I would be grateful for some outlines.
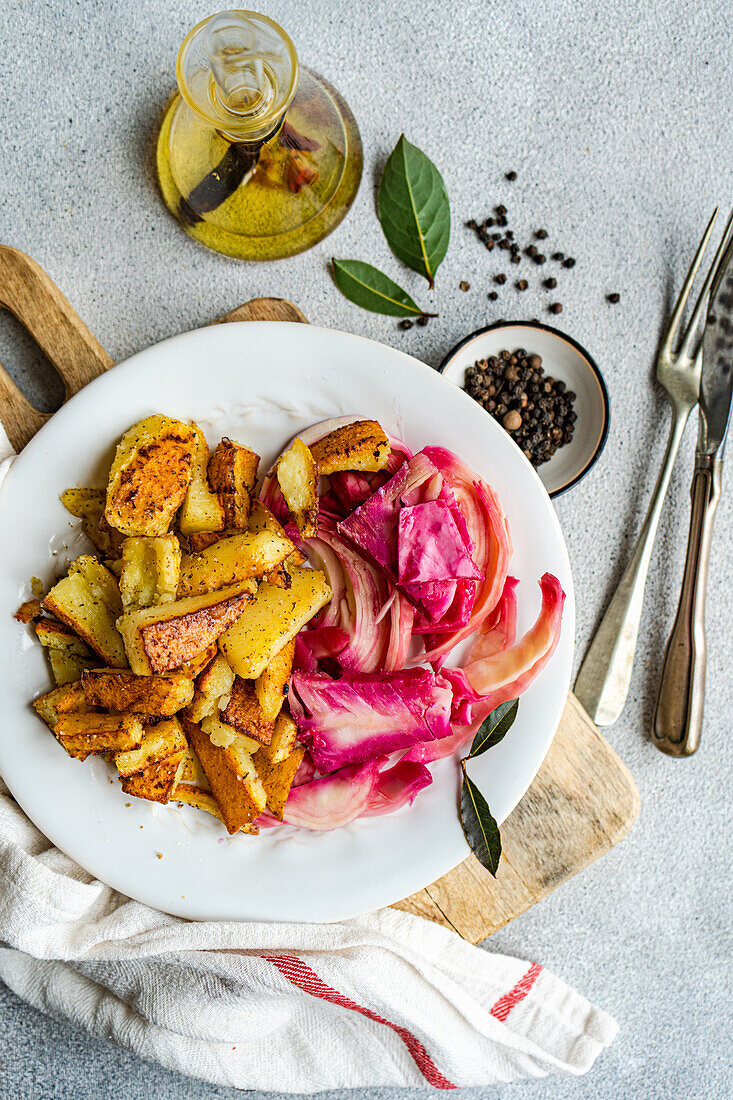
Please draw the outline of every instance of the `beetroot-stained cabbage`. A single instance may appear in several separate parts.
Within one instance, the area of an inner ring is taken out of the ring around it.
[[[371,559],[381,565],[393,581],[397,581],[398,553],[398,517],[403,502],[425,482],[437,474],[437,470],[421,451],[401,466],[395,475],[347,518],[338,524],[338,531]]]
[[[458,750],[464,747],[473,737],[479,724],[478,720],[471,724],[456,726],[450,735],[440,740],[421,742],[412,746],[402,758],[402,763],[417,763],[425,765],[452,755]]]
[[[380,777],[380,769],[384,763],[383,758],[344,768],[331,774],[291,788],[285,807],[283,823],[312,830],[325,831],[343,826],[361,815],[369,806],[378,789]]]
[[[409,654],[412,638],[415,610],[411,603],[400,593],[396,591],[389,610],[390,633],[387,650],[384,660],[384,671],[394,671],[403,668]]]
[[[291,713],[298,727],[301,742],[307,745],[318,772],[327,773],[349,764],[360,762],[410,746],[419,741],[445,737],[451,733],[450,718],[452,692],[449,684],[440,676],[427,669],[412,669],[389,674],[349,675],[335,681],[323,673],[294,672],[289,697]]]
[[[480,581],[463,578],[455,581],[434,582],[430,584],[406,587],[406,591],[418,605],[414,628],[415,634],[430,634],[433,642],[432,636],[456,631],[469,622],[475,602]]]
[[[522,694],[545,666],[554,652],[560,637],[563,606],[565,595],[557,578],[546,572],[539,582],[542,595],[542,606],[536,621],[523,637],[513,644],[477,660],[471,660],[461,669],[444,669],[442,675],[451,683],[453,691],[452,717],[454,721],[481,721],[497,706]]]
[[[424,503],[400,508],[398,520],[398,580],[401,586],[412,585],[462,578],[477,579],[480,575],[454,519],[453,511],[446,500],[436,499]]]
[[[440,447],[426,447],[422,452],[440,472],[452,491],[466,523],[468,535],[474,548],[472,557],[483,579],[468,621],[459,628],[446,635],[426,638],[427,653],[421,658],[439,666],[453,647],[476,630],[496,605],[503,590],[512,549],[508,526],[496,494],[452,452]]]
[[[516,639],[517,606],[516,597],[517,578],[507,577],[502,594],[495,608],[483,622],[469,652],[469,662],[490,656],[513,644]]]
[[[432,775],[423,764],[407,761],[403,759],[392,767],[380,773],[378,784],[361,816],[379,816],[391,813],[405,805],[411,805],[418,793],[432,783]]]
[[[296,787],[309,783],[314,778],[316,771],[315,766],[310,755],[306,750],[296,773],[291,786]]]

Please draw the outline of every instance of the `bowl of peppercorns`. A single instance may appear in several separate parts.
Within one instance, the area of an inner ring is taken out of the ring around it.
[[[608,433],[610,414],[608,392],[598,366],[585,349],[564,333],[538,322],[509,322],[501,321],[471,334],[452,349],[439,368],[441,373],[468,393],[505,429],[536,470],[551,497],[557,496],[574,486],[587,474],[602,452]]]

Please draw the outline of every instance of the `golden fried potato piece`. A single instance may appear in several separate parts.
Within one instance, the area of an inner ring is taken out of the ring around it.
[[[180,724],[176,718],[169,718],[145,729],[140,746],[126,751],[116,753],[114,760],[120,775],[126,777],[145,770],[152,765],[157,764],[177,753],[184,763],[188,756],[188,745]]]
[[[256,595],[237,620],[219,639],[219,647],[236,673],[246,679],[257,679],[274,657],[331,598],[332,591],[324,574],[317,570],[296,568],[291,571],[292,585],[287,590],[264,583],[260,584]]]
[[[32,703],[33,707],[38,715],[49,727],[53,731],[62,714],[90,712],[90,708],[86,701],[83,689],[80,681],[58,686],[51,691],[41,696]]]
[[[77,656],[64,649],[48,649],[48,655],[54,680],[58,687],[79,680],[85,671],[98,668],[100,663],[91,659]]]
[[[79,657],[91,657],[92,650],[65,624],[55,619],[43,618],[38,621],[35,626],[36,635],[41,644],[49,649],[62,650]]]
[[[249,530],[253,533],[267,531],[273,534],[286,537],[282,526],[270,510],[260,500],[253,500],[249,523]],[[274,568],[264,575],[265,580],[276,587],[287,588],[291,587],[291,578],[287,568],[302,565],[306,559],[299,549],[294,548],[289,556]]]
[[[86,700],[91,706],[97,706],[109,710],[159,717],[171,716],[191,702],[194,692],[193,680],[182,673],[168,673],[164,675],[139,675],[126,671],[103,670],[85,672],[81,678]]]
[[[209,784],[200,762],[191,745],[187,741],[187,746],[184,758],[183,766],[179,780],[179,784],[186,784],[190,787],[195,787],[205,791],[210,789]]]
[[[229,833],[233,834],[254,821],[266,807],[266,794],[250,756],[245,753],[235,754],[230,746],[222,747],[213,745],[206,733],[194,723],[184,719],[183,724],[186,735],[200,761],[209,781],[212,792],[220,807],[223,819]]]
[[[163,804],[168,802],[176,786],[178,778],[183,762],[184,753],[180,751],[159,762],[151,764],[140,772],[122,778],[121,783],[122,789],[126,794]]]
[[[42,602],[40,598],[33,598],[23,603],[14,614],[14,618],[19,622],[26,624],[33,621],[41,616],[43,612]]]
[[[299,745],[297,727],[290,715],[282,710],[277,718],[271,742],[266,746],[262,746],[258,752],[256,759],[265,759],[272,765],[283,763]]]
[[[274,720],[269,720],[264,714],[255,692],[254,682],[237,676],[232,687],[230,698],[226,706],[221,712],[221,721],[232,727],[240,733],[264,745],[270,744],[274,727]]]
[[[218,747],[230,748],[235,757],[241,754],[252,755],[261,749],[260,743],[247,735],[240,733],[232,726],[222,721],[220,715],[210,715],[203,718],[199,724],[214,745]]]
[[[211,488],[215,491],[224,510],[225,522],[224,527],[247,530],[251,505],[260,458],[255,452],[225,437],[217,446],[208,462],[208,478]]]
[[[214,641],[197,655],[173,669],[174,672],[182,672],[190,678],[194,679],[203,671],[216,655],[218,651],[216,640]]]
[[[200,533],[220,532],[225,526],[224,508],[218,496],[209,485],[207,471],[210,456],[209,449],[202,431],[196,424],[192,424],[195,437],[192,471],[192,475],[179,517],[179,526],[182,533],[188,536]]]
[[[169,671],[196,657],[234,622],[253,598],[257,586],[254,581],[246,581],[238,585],[205,595],[189,597],[167,604],[126,613],[118,621],[133,672],[144,674]]]
[[[180,543],[174,533],[158,537],[140,537],[124,539],[121,549],[122,555],[119,584],[123,607],[127,611],[172,602],[176,597],[180,573],[181,555]]]
[[[61,714],[54,728],[54,734],[70,756],[83,760],[89,755],[107,752],[116,752],[135,748],[140,745],[144,732],[141,720],[133,715],[88,712]]]
[[[317,534],[318,514],[318,469],[309,448],[297,437],[279,459],[276,466],[276,476],[286,504],[300,533],[304,538],[313,537]]]
[[[280,712],[287,694],[289,681],[291,676],[295,650],[295,640],[293,639],[284,646],[272,659],[254,683],[254,690],[265,719],[274,722]]]
[[[118,444],[107,487],[105,517],[110,525],[128,536],[160,536],[165,535],[176,512],[183,502],[191,479],[196,436],[193,429],[181,421],[161,415],[153,415],[142,420],[127,431]]]
[[[178,591],[178,598],[209,592],[255,577],[259,577],[285,560],[294,548],[292,542],[285,536],[265,532],[255,533],[244,532],[230,537],[221,539],[200,553],[183,556]]]
[[[220,708],[220,701],[230,696],[235,679],[235,675],[222,653],[218,653],[197,678],[195,692],[193,700],[187,709],[185,716],[194,722],[199,722],[206,717],[218,715]]]
[[[110,666],[124,668],[128,664],[122,639],[115,623],[119,612],[107,603],[107,586],[89,582],[81,571],[72,572],[53,587],[43,601],[44,609],[63,622]],[[97,562],[98,570],[103,571],[116,588],[116,582],[112,574]]]
[[[106,555],[116,555],[119,549],[119,544],[123,536],[104,520],[105,498],[105,491],[100,489],[80,488],[71,488],[64,491],[60,498],[62,503],[69,513],[80,520],[82,529],[97,550]]]
[[[361,471],[374,472],[385,468],[391,452],[388,437],[378,422],[374,420],[361,420],[339,427],[312,445],[310,449],[320,475],[326,475],[340,471]]]
[[[91,588],[96,598],[104,603],[115,614],[119,614],[123,611],[118,579],[95,557],[87,554],[78,557],[69,565],[68,576],[79,574]]]
[[[254,758],[255,765],[266,794],[266,807],[278,820],[282,821],[286,803],[293,780],[303,758],[305,750],[303,747],[297,747],[282,761],[275,764],[259,753]]]

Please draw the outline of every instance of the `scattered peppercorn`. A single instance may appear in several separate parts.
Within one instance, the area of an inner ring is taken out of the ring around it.
[[[405,319],[399,322],[398,327],[399,329],[407,331],[413,327],[413,320]]]
[[[490,291],[487,296],[489,300],[494,301],[498,299],[498,293],[495,291]]]
[[[528,281],[525,279],[519,279],[515,284],[516,288],[520,291],[525,291],[528,287]]]
[[[503,216],[507,214],[507,210],[506,207],[500,204],[495,207],[495,213],[500,216]]]
[[[562,261],[562,266],[569,269],[574,267],[576,262],[574,258],[568,257]]]
[[[517,172],[512,170],[505,174],[505,179],[510,182],[514,182],[517,178]]]
[[[507,276],[503,273],[498,273],[494,278],[494,282],[498,284],[498,285],[502,285],[506,283]]]
[[[463,280],[459,283],[460,290],[464,292],[470,290],[470,285],[467,281]]]
[[[537,467],[547,461],[559,448],[572,439],[577,416],[573,409],[576,394],[567,390],[565,383],[545,375],[541,357],[534,353],[528,355],[524,348],[517,348],[514,352],[504,349],[497,355],[478,361],[466,370],[464,389],[509,432],[530,461]]]
[[[548,289],[555,289],[557,285],[557,280],[553,277],[549,277],[543,281],[543,286]]]
[[[546,262],[546,258],[544,254],[538,252],[533,258],[534,263],[538,265],[542,265]]]
[[[540,228],[535,233],[535,238],[541,240],[547,239],[548,235],[547,230]]]
[[[561,313],[563,308],[561,303],[556,302],[551,304],[548,308],[550,313],[557,314]]]
[[[417,318],[416,324],[421,327],[425,327],[429,321],[429,317],[426,313]]]
[[[557,261],[562,262],[565,258],[564,253],[560,252],[554,252],[551,257],[553,261]]]
[[[521,256],[517,253],[512,253],[510,256],[510,262],[513,264],[519,264],[521,261]]]
[[[620,294],[616,292],[607,294],[607,301],[612,304],[617,304],[620,300]]]

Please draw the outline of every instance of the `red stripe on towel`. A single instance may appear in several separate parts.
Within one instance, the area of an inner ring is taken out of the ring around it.
[[[312,996],[320,998],[357,1012],[371,1020],[391,1028],[402,1040],[418,1068],[430,1085],[440,1089],[453,1089],[457,1087],[444,1076],[437,1068],[422,1044],[409,1030],[393,1023],[369,1009],[358,1004],[343,994],[327,985],[310,967],[297,957],[284,955],[264,956],[291,982]]]
[[[526,997],[543,968],[538,963],[532,963],[528,970],[512,990],[499,999],[490,1010],[491,1014],[501,1022],[505,1021],[511,1010],[514,1006]]]

